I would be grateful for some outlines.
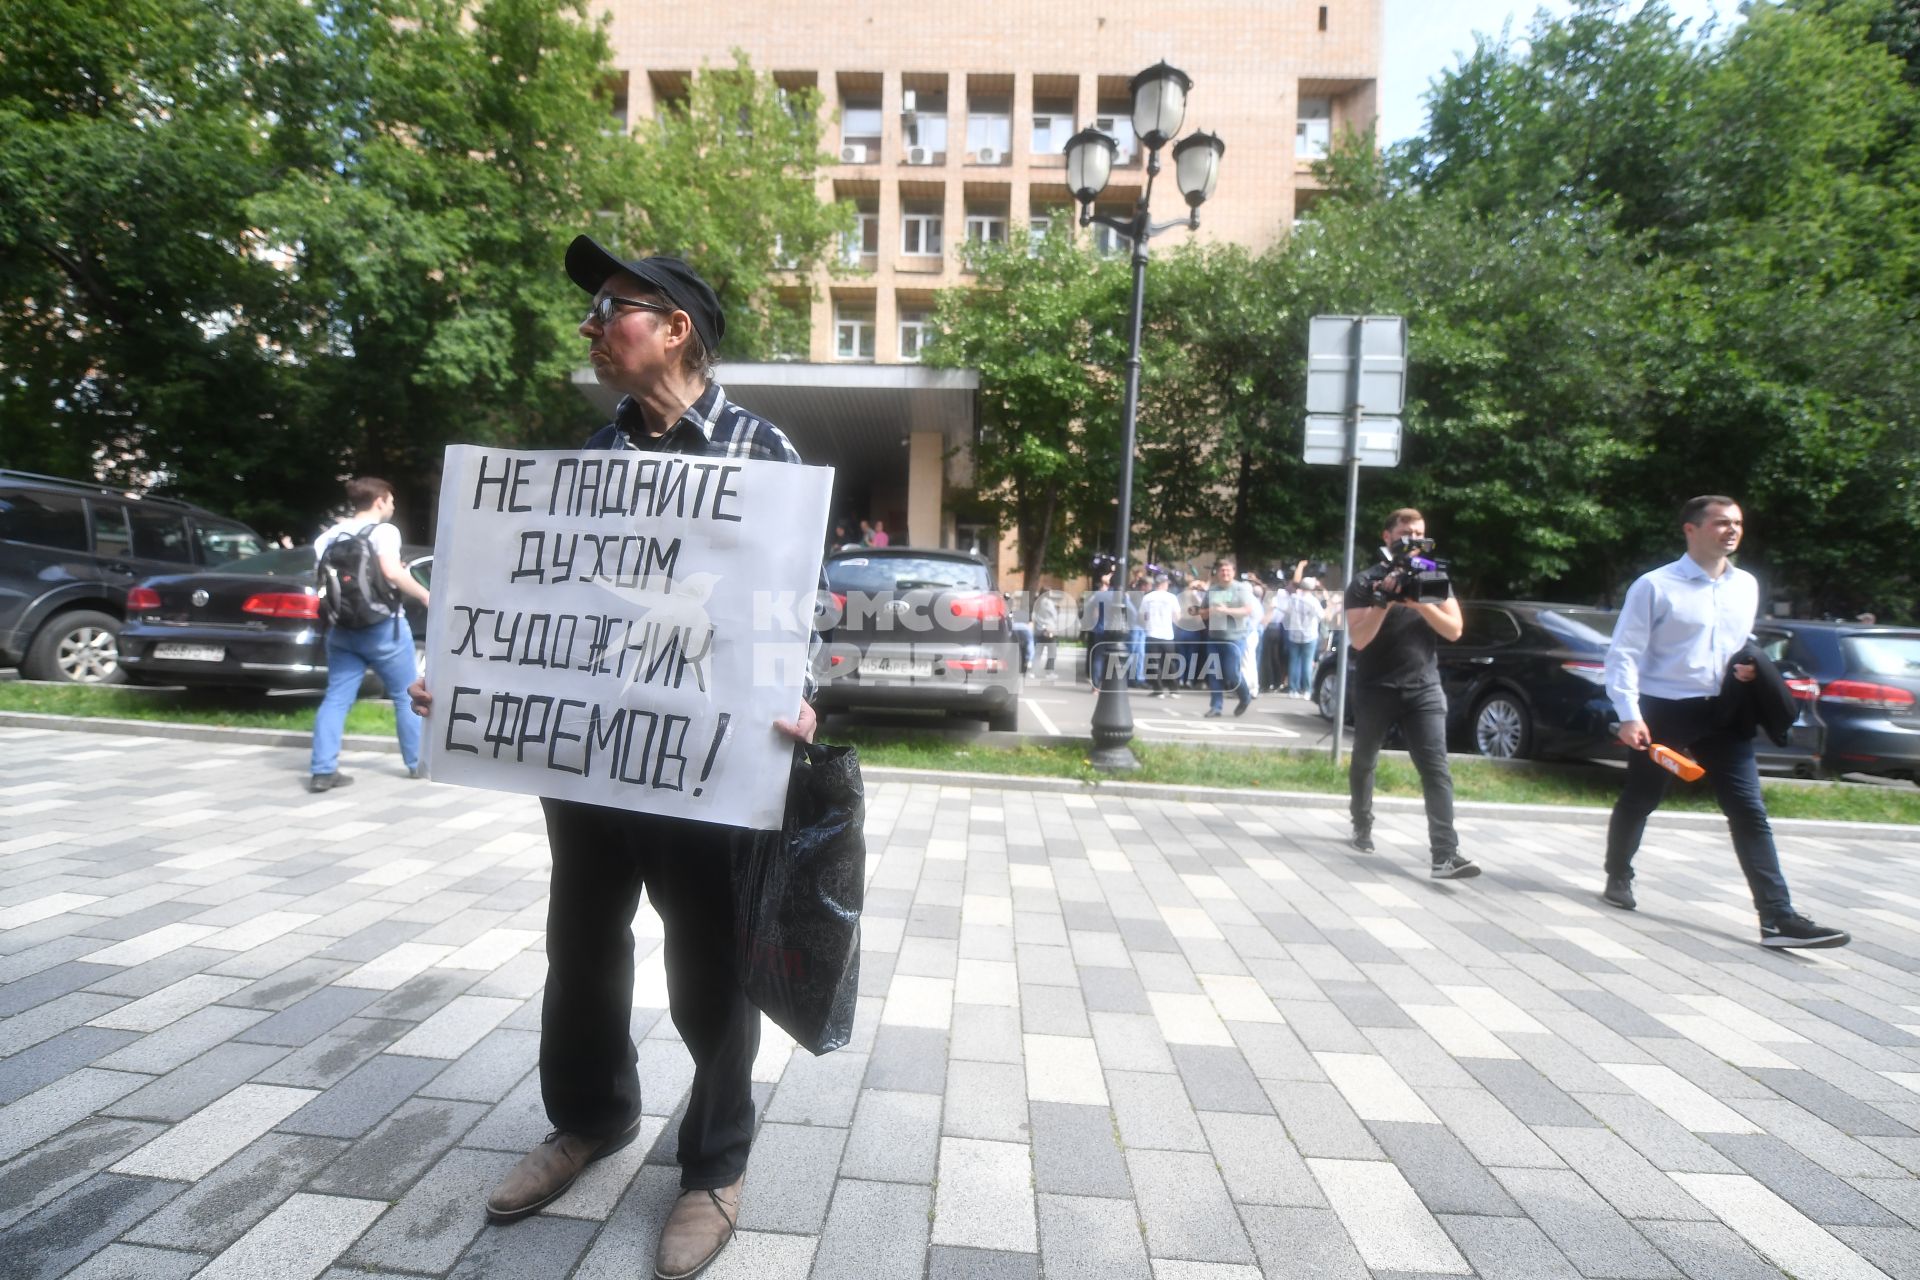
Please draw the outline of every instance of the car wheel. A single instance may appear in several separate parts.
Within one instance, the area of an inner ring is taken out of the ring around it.
[[[999,732],[1017,733],[1019,729],[1019,710],[1017,703],[1008,709],[992,713],[985,718],[990,731]]]
[[[1472,723],[1473,743],[1478,754],[1497,759],[1522,759],[1530,755],[1532,731],[1529,712],[1517,696],[1506,692],[1496,692],[1483,699],[1475,710]]]
[[[1330,722],[1334,721],[1337,711],[1337,689],[1334,678],[1330,675],[1323,675],[1314,686],[1313,699],[1317,709],[1322,718]]]
[[[89,685],[112,685],[126,682],[126,672],[119,662],[118,639],[122,623],[111,615],[91,610],[76,610],[56,615],[35,635],[22,666],[22,674],[30,679]]]

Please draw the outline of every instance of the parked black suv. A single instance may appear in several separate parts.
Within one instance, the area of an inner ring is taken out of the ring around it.
[[[26,678],[88,684],[119,684],[127,678],[117,656],[128,588],[145,577],[219,565],[264,550],[264,540],[251,528],[178,500],[131,494],[99,484],[0,469],[0,666],[18,665]]]

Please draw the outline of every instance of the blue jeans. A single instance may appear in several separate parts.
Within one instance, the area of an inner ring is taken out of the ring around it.
[[[1311,692],[1310,688],[1318,638],[1310,638],[1298,641],[1288,638],[1285,643],[1288,666],[1288,682],[1290,690],[1300,696],[1308,696]]]
[[[1707,770],[1707,779],[1728,822],[1736,855],[1762,925],[1771,924],[1792,913],[1789,890],[1781,869],[1761,790],[1752,741],[1720,726],[1714,698],[1674,700],[1641,696],[1642,716],[1654,741],[1691,756]],[[1647,752],[1629,752],[1626,784],[1610,818],[1605,867],[1608,875],[1630,877],[1647,818],[1664,797],[1673,776],[1652,761]]]
[[[1223,638],[1213,637],[1208,639],[1205,659],[1207,682],[1210,695],[1210,710],[1219,711],[1223,709],[1223,691],[1229,679],[1238,700],[1243,703],[1251,700],[1253,695],[1245,679],[1244,659],[1247,641],[1243,638]]]
[[[316,715],[309,772],[328,775],[336,771],[346,717],[358,694],[365,673],[370,667],[380,678],[396,710],[396,732],[404,762],[411,771],[420,760],[421,720],[412,710],[406,689],[418,675],[412,633],[404,621],[396,620],[357,630],[333,628],[327,634],[328,687]]]
[[[1143,686],[1145,682],[1145,661],[1147,644],[1145,628],[1133,628],[1129,630],[1128,679],[1133,686]]]

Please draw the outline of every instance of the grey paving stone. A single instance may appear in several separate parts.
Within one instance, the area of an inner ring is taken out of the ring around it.
[[[815,1256],[814,1275],[852,1280],[893,1280],[897,1277],[921,1275],[926,1265],[933,1194],[928,1186],[861,1181],[843,1177],[838,1183]]]
[[[223,999],[224,1004],[276,1012],[287,1010],[304,998],[323,988],[334,979],[356,967],[350,962],[331,962],[303,958],[278,968]],[[366,992],[366,1004],[378,993]],[[216,972],[229,966],[215,966]]]
[[[1306,1157],[1381,1159],[1380,1147],[1333,1084],[1296,1081],[1264,1081],[1275,1111],[1299,1153]]]
[[[1022,982],[1020,991],[1022,1024],[1024,1033],[1075,1036],[1085,1037],[1091,1035],[1086,1006],[1078,987],[1051,985],[1036,985]]]
[[[1202,1111],[1198,1116],[1232,1199],[1239,1204],[1262,1204],[1318,1208],[1326,1208],[1326,1200],[1278,1118],[1271,1115],[1256,1116]]]
[[[359,1138],[446,1066],[441,1060],[382,1054],[360,1067],[294,1113],[278,1127],[284,1131],[342,1138]]]
[[[1166,1150],[1207,1151],[1206,1140],[1178,1077],[1154,1073],[1107,1071],[1105,1075],[1110,1102],[1117,1119],[1121,1140],[1129,1150],[1140,1148]]]
[[[630,1280],[651,1275],[659,1233],[680,1191],[678,1168],[647,1164],[638,1171],[576,1270],[572,1280]]]
[[[1028,1142],[1028,1109],[1025,1072],[1021,1066],[1014,1064],[956,1061],[949,1066],[942,1132],[947,1135],[1011,1142]]]
[[[947,1034],[936,1029],[894,1026],[882,1026],[876,1036],[873,1050],[869,1058],[865,1087],[887,1090],[938,1094],[944,1092],[948,1060]]]
[[[1868,1197],[1772,1135],[1707,1134],[1705,1140],[1808,1217],[1821,1224],[1879,1227],[1900,1225],[1900,1220]]]
[[[1803,1010],[1865,1039],[1875,1044],[1904,1047],[1920,1046],[1920,1039],[1877,1017],[1837,1000],[1814,998],[1801,998],[1794,1001]]]
[[[1044,1194],[1037,1197],[1042,1268],[1049,1280],[1153,1280],[1134,1202],[1130,1199],[1107,1199]]]
[[[116,966],[76,961],[68,961],[13,980],[0,980],[0,1017],[11,1017],[64,995],[84,989],[93,983],[111,977],[119,971]],[[90,951],[98,948],[96,944],[85,948]],[[13,941],[11,932],[7,941]]]
[[[1622,1215],[1634,1219],[1712,1220],[1713,1215],[1616,1133],[1602,1129],[1573,1129],[1543,1126],[1535,1131]]]
[[[372,1019],[355,1016],[348,1018],[261,1073],[261,1082],[325,1090],[410,1031],[417,1024],[395,1019]]]
[[[1269,1080],[1325,1081],[1325,1075],[1311,1054],[1288,1027],[1273,1023],[1253,1023],[1228,1020],[1227,1025],[1229,1032],[1258,1079]]]
[[[200,1270],[210,1259],[203,1254],[177,1252],[116,1243],[108,1246],[66,1275],[66,1280],[185,1280]]]
[[[308,1185],[313,1192],[395,1201],[487,1112],[483,1104],[417,1097],[410,1099],[350,1147]]]
[[[1532,1221],[1522,1218],[1509,1218],[1439,1215],[1437,1219],[1483,1280],[1578,1280],[1581,1274]]]
[[[103,1170],[163,1130],[161,1125],[90,1115],[0,1167],[0,1230]]]
[[[1141,1219],[1145,1222],[1149,1252],[1155,1257],[1224,1262],[1252,1262],[1254,1253],[1210,1154],[1130,1149],[1126,1155]]]
[[[1108,1108],[1091,1105],[1035,1102],[1029,1104],[1035,1185],[1040,1192],[1064,1195],[1128,1198],[1132,1193],[1125,1162],[1117,1139],[1114,1115]]]
[[[1565,1127],[1589,1127],[1597,1124],[1595,1117],[1567,1093],[1550,1082],[1532,1065],[1523,1061],[1468,1057],[1461,1062],[1481,1085],[1494,1095],[1521,1121],[1530,1125],[1553,1125]]]
[[[247,1081],[285,1055],[286,1050],[279,1046],[229,1042],[215,1045],[191,1061],[103,1109],[103,1114],[132,1118],[179,1122]]]
[[[1244,1205],[1239,1210],[1264,1275],[1269,1280],[1374,1280],[1335,1214],[1329,1209]]]
[[[1496,1169],[1491,1171],[1526,1213],[1583,1274],[1635,1280],[1660,1280],[1677,1274],[1671,1264],[1576,1174],[1566,1170]]]
[[[848,1134],[846,1130],[763,1123],[754,1143],[746,1177],[739,1224],[742,1230],[818,1233],[823,1225]]]
[[[1909,1227],[1838,1226],[1831,1229],[1832,1233],[1845,1244],[1895,1280],[1913,1280],[1920,1275],[1920,1233]]]
[[[867,1064],[867,1055],[844,1049],[818,1057],[805,1053],[795,1053],[780,1080],[764,1116],[768,1122],[809,1124],[845,1128],[850,1124]]]
[[[5,1244],[7,1274],[14,1280],[40,1280],[65,1275],[132,1225],[183,1191],[184,1183],[100,1173],[7,1230]]]
[[[1020,1009],[1011,1007],[963,1004],[956,1004],[953,1011],[950,1046],[950,1058],[1016,1064],[1023,1062],[1024,1048]]]
[[[1039,1255],[934,1245],[929,1252],[927,1280],[1041,1280]]]
[[[1453,1134],[1442,1125],[1396,1122],[1372,1122],[1367,1126],[1430,1212],[1492,1216],[1517,1216],[1520,1211],[1500,1185]]]
[[[1257,1115],[1272,1115],[1272,1106],[1267,1094],[1238,1050],[1231,1046],[1169,1045],[1171,1053],[1192,1105],[1197,1111],[1242,1112]]]
[[[1738,1173],[1738,1166],[1639,1095],[1599,1094],[1580,1094],[1577,1099],[1610,1130],[1628,1142],[1655,1167],[1665,1172],[1701,1172]]]
[[[1846,1133],[1855,1135],[1896,1136],[1911,1136],[1914,1131],[1882,1111],[1806,1071],[1774,1068],[1754,1068],[1751,1073],[1760,1082]]]
[[[1692,1280],[1788,1280],[1781,1272],[1763,1259],[1741,1238],[1720,1222],[1675,1222],[1645,1221],[1636,1224],[1639,1230]]]
[[[1410,1028],[1417,1025],[1399,1004],[1389,998],[1371,982],[1351,982],[1327,981],[1319,984],[1323,992],[1357,1028]],[[1396,964],[1400,961],[1397,954],[1390,953],[1383,963]]]
[[[236,1037],[249,1042],[278,1044],[296,1048],[307,1044],[375,1002],[383,993],[376,991],[327,986],[300,997],[290,1005],[248,1028]]]
[[[84,1024],[126,1002],[123,998],[88,992],[72,992],[26,1009],[0,1023],[0,1057],[9,1057],[51,1038]]]
[[[351,1265],[440,1274],[450,1268],[485,1225],[483,1206],[486,1197],[517,1160],[510,1154],[457,1148],[447,1154],[396,1203],[350,1250],[343,1261]]]
[[[390,1018],[414,1021],[422,1021],[456,998],[475,982],[478,975],[472,972],[431,969],[403,983],[364,1008],[363,1015],[370,1018]]]
[[[5,1105],[109,1054],[138,1038],[139,1033],[86,1026],[79,1026],[41,1042],[0,1062],[0,1107]]]
[[[262,1136],[192,1186],[177,1199],[126,1235],[130,1242],[216,1253],[230,1245],[345,1149],[345,1144],[336,1140],[272,1133]]]
[[[862,1091],[842,1159],[842,1177],[931,1184],[936,1166],[942,1101],[937,1094],[867,1090]]]
[[[489,1280],[509,1276],[566,1275],[585,1251],[599,1224],[549,1216],[536,1216],[515,1224],[508,1231],[496,1227],[481,1231],[449,1274],[450,1280]]]

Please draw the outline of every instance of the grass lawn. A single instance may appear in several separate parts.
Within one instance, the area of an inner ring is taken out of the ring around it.
[[[0,711],[117,718],[310,732],[318,696],[260,695],[63,686],[12,682],[0,683]],[[1345,767],[1335,767],[1323,752],[1221,750],[1191,745],[1135,741],[1134,750],[1143,767],[1124,780],[1163,784],[1345,794]],[[933,734],[904,735],[835,729],[830,738],[855,743],[869,765],[1100,781],[1106,777],[1088,763],[1086,746],[1032,744],[1013,747],[974,745]],[[1529,804],[1607,806],[1618,796],[1619,771],[1505,766],[1486,761],[1459,758],[1452,763],[1456,794],[1462,800]],[[1766,785],[1768,808],[1774,817],[1920,824],[1920,789],[1847,784],[1818,785],[1779,782]],[[384,700],[362,700],[350,711],[347,732],[380,736],[392,734],[393,710]],[[1419,796],[1418,774],[1404,759],[1383,758],[1376,783],[1380,795]],[[1715,807],[1708,787],[1676,785],[1665,807],[1709,812]]]

